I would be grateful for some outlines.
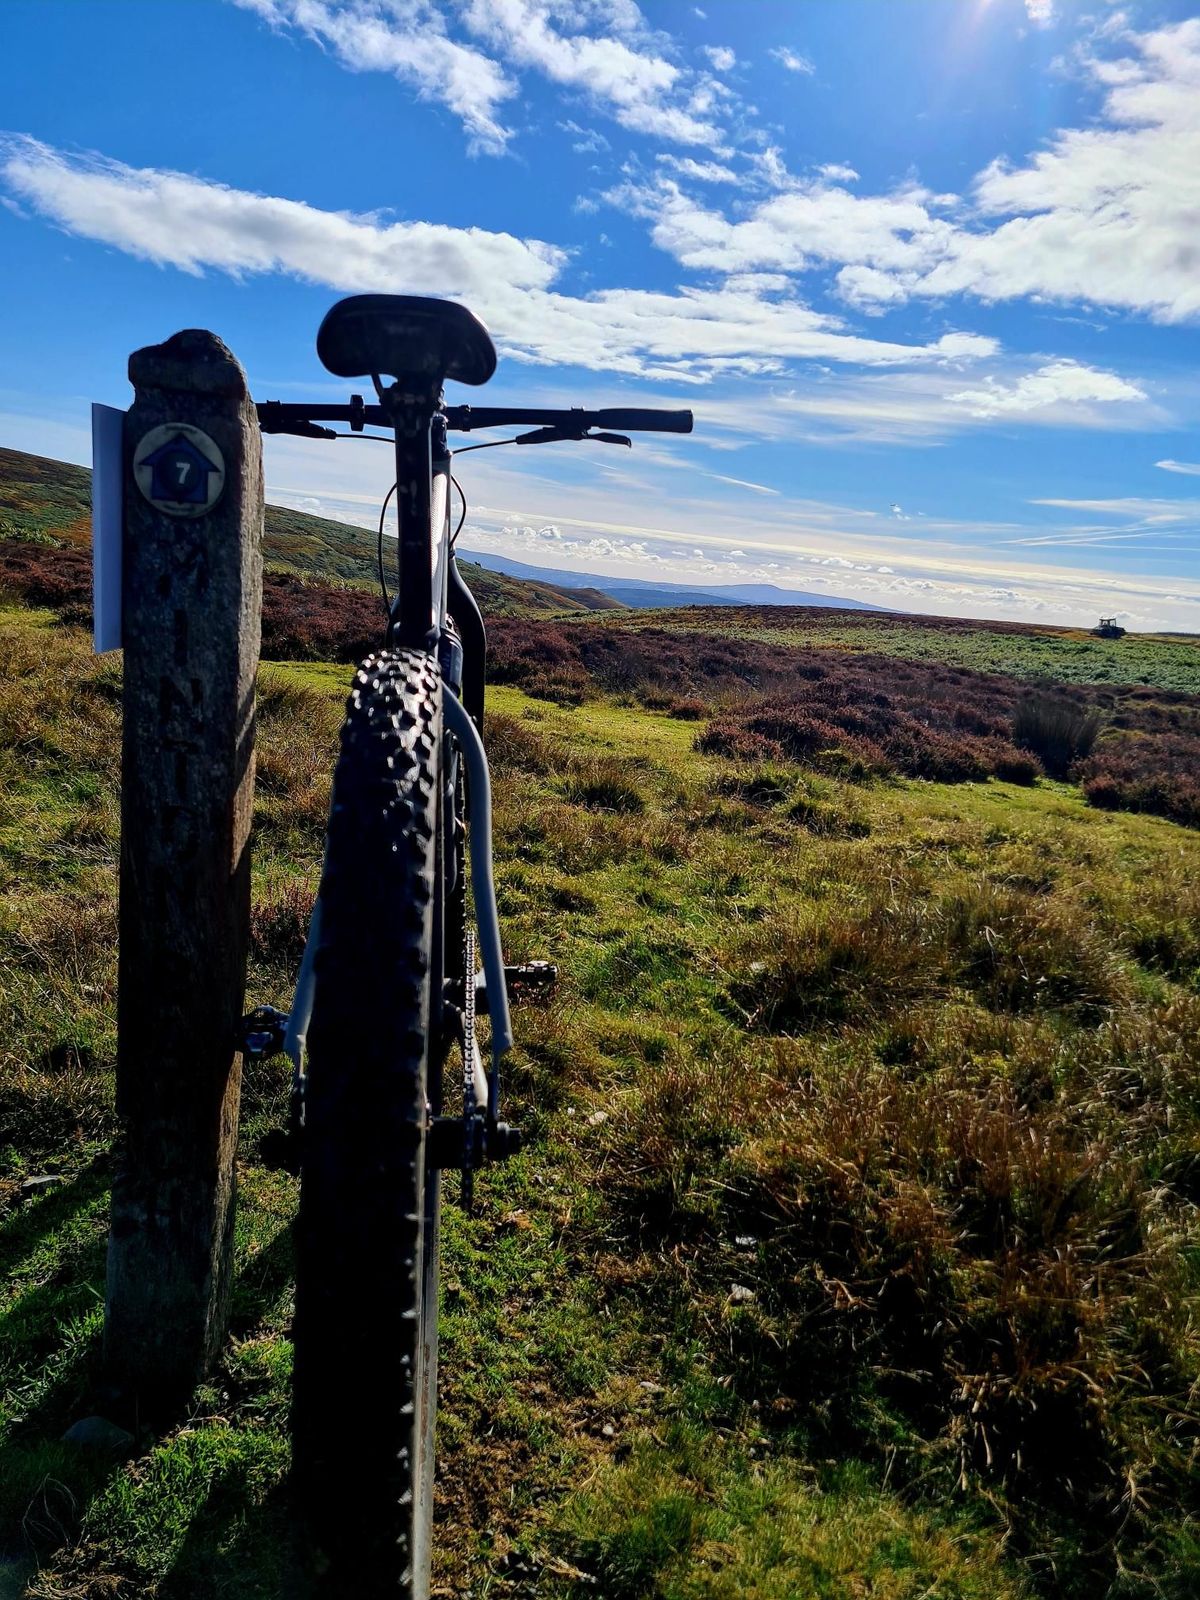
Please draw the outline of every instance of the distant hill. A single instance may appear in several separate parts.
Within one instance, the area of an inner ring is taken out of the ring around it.
[[[91,471],[86,468],[0,447],[0,540],[90,547]],[[282,507],[266,505],[263,556],[268,570],[305,578],[376,589],[376,538],[369,530]],[[621,602],[595,589],[577,586],[571,573],[566,587],[542,579],[527,580],[462,562],[463,573],[486,617],[542,615],[566,611],[622,609]]]
[[[470,552],[471,559],[485,568],[524,579],[558,586],[583,583],[630,608],[667,608],[698,605],[708,606],[753,605],[808,606],[877,612],[887,609],[823,593],[797,591],[766,584],[715,586],[694,586],[623,577],[615,577],[528,565],[505,556]]]
[[[557,614],[566,611],[617,611],[626,609],[620,601],[595,589],[559,587],[537,580],[529,580],[486,569],[463,552],[458,563],[461,573],[486,618]]]

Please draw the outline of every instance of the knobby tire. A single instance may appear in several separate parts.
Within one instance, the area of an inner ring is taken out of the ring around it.
[[[322,1597],[425,1596],[428,1586],[436,1368],[438,1182],[424,1164],[428,1105],[440,1078],[443,828],[441,690],[435,661],[421,652],[394,649],[368,659],[357,673],[348,703],[334,785],[321,894],[322,917],[304,1076],[301,1195],[298,1224],[293,1411],[294,1468],[313,1592]]]

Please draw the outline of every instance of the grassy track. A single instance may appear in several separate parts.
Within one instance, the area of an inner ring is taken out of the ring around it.
[[[1200,1165],[1200,835],[1156,818],[1091,811],[1069,785],[861,783],[695,755],[696,725],[601,698],[570,710],[502,686],[492,697],[501,912],[511,959],[550,955],[564,975],[554,1004],[519,1011],[509,1094],[529,1152],[482,1182],[478,1216],[447,1212],[436,1588],[443,1595],[755,1600],[1194,1595],[1200,1579],[1195,1463]],[[285,1549],[292,1180],[257,1165],[257,1139],[283,1116],[287,1077],[279,1061],[254,1070],[245,1084],[235,1326],[222,1366],[172,1431],[140,1437],[129,1461],[97,1459],[58,1441],[95,1381],[111,1115],[119,685],[116,668],[42,613],[0,615],[0,1271],[0,1558],[34,1564],[33,1596],[275,1597]],[[292,665],[263,668],[254,869],[252,998],[285,1003],[314,884],[346,668]],[[52,1172],[62,1184],[22,1198],[23,1180]]]

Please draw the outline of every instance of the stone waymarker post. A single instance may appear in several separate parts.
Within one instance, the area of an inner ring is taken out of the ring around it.
[[[191,329],[132,355],[128,368],[136,399],[126,417],[122,605],[124,663],[117,1093],[125,1140],[113,1191],[104,1350],[109,1375],[125,1393],[152,1405],[179,1397],[204,1373],[223,1340],[230,1291],[240,1070],[236,1039],[243,1008],[250,900],[249,841],[254,775],[254,694],[260,642],[263,494],[260,432],[243,371],[231,352],[211,333]]]

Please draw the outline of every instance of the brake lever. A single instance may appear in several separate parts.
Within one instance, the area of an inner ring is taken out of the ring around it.
[[[582,432],[572,433],[556,427],[546,426],[515,437],[514,443],[521,445],[580,439],[585,436]]]
[[[303,437],[316,438],[336,438],[337,434],[335,430],[309,422],[294,420],[282,420],[274,408],[279,402],[264,402],[257,407],[260,431],[264,433],[275,434],[286,434]]]
[[[515,437],[513,442],[517,444],[536,444],[561,441],[582,442],[589,441],[619,444],[631,447],[632,441],[626,436],[610,432],[570,431],[555,427],[543,427]]]

